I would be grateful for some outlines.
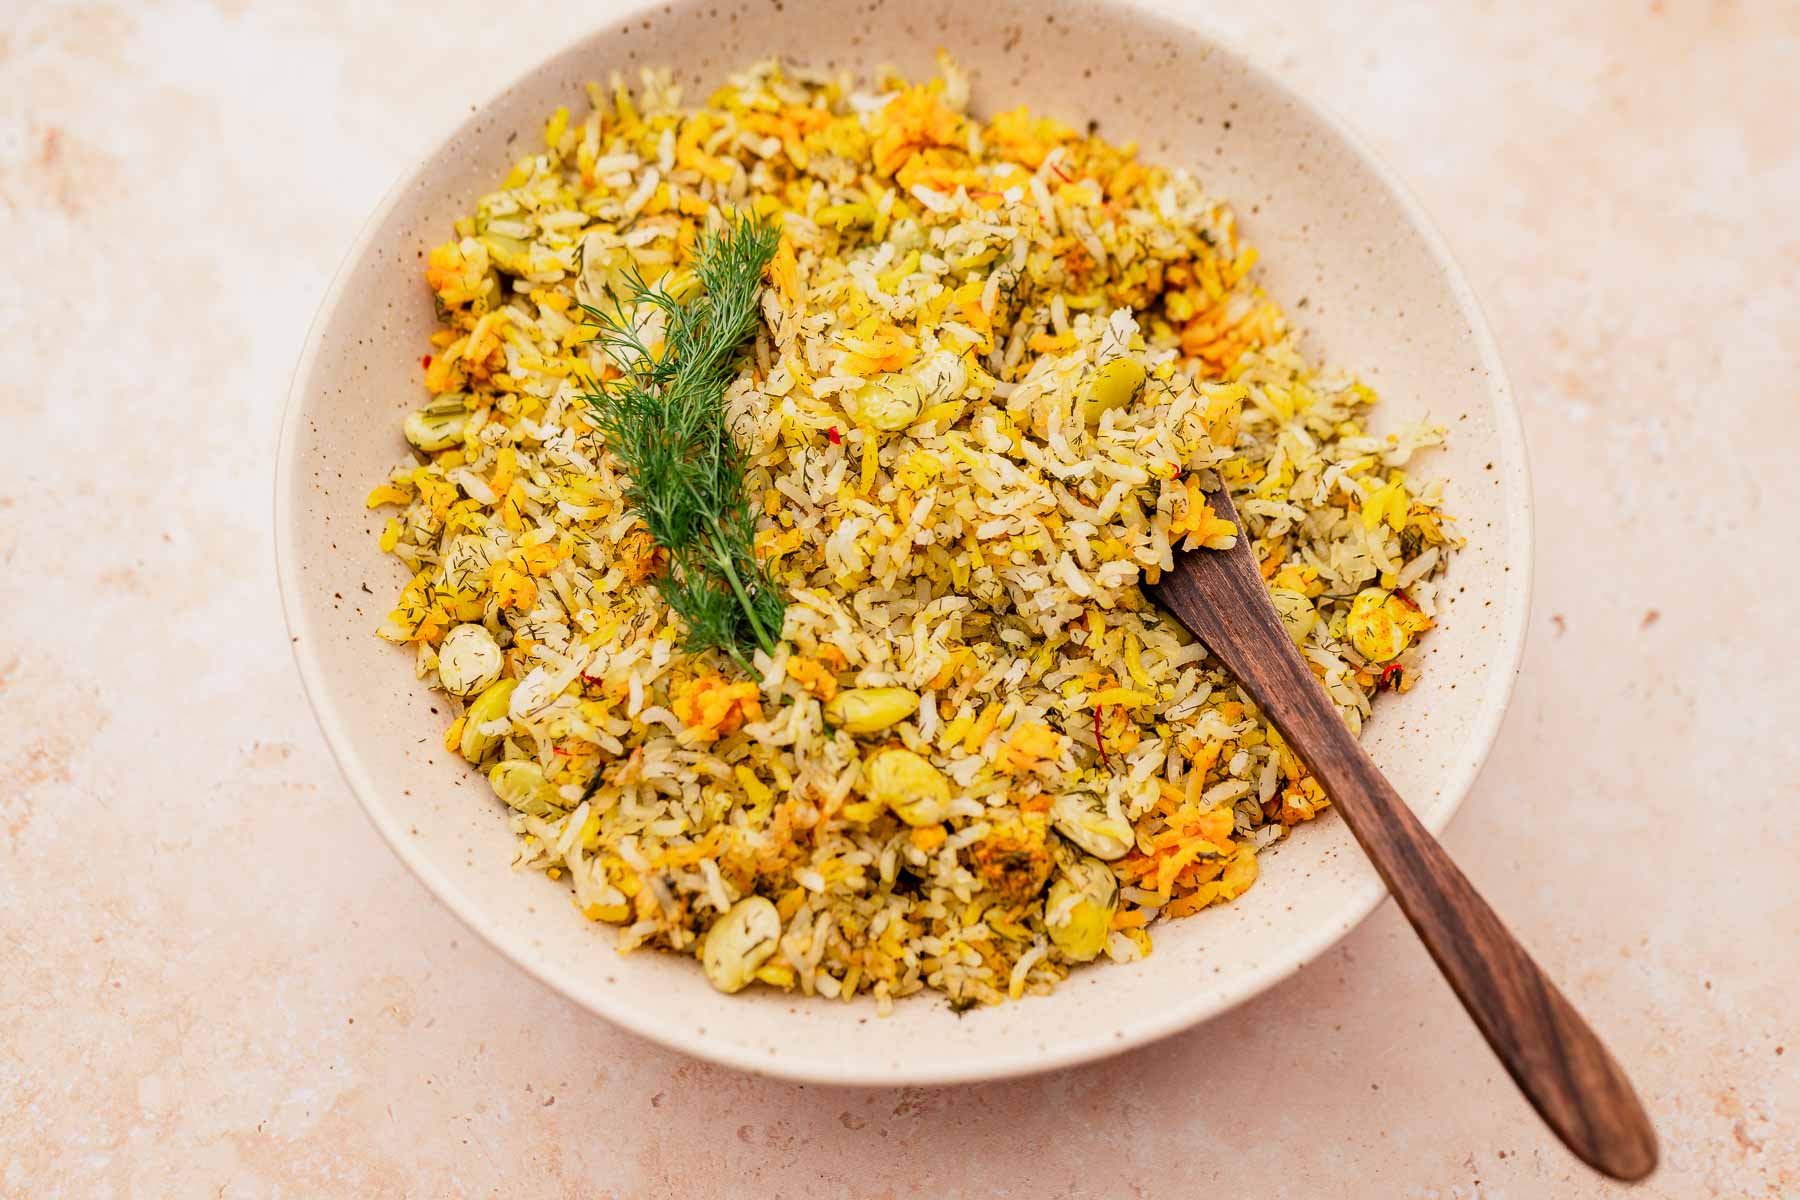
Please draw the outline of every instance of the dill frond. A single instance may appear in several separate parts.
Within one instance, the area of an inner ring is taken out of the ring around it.
[[[598,341],[623,374],[583,395],[597,413],[602,435],[629,477],[625,496],[668,557],[668,569],[658,582],[663,599],[686,625],[688,650],[722,649],[747,667],[752,649],[775,651],[786,603],[754,554],[755,515],[746,492],[744,454],[729,428],[724,399],[744,343],[755,327],[761,276],[779,241],[778,229],[760,218],[749,216],[703,234],[696,248],[697,293],[684,301],[633,271],[627,278],[626,296],[608,312],[583,304],[589,322],[599,327]],[[644,339],[660,319],[661,351]]]

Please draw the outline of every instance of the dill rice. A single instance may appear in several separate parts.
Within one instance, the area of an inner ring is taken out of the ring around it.
[[[430,254],[425,274],[442,318],[422,367],[429,400],[405,424],[414,452],[371,492],[370,507],[393,506],[380,540],[412,573],[379,635],[412,651],[418,676],[445,690],[454,713],[444,741],[487,774],[518,837],[517,865],[542,871],[625,949],[650,946],[692,955],[720,989],[763,986],[879,1004],[931,988],[960,1008],[1048,990],[1082,962],[1148,955],[1157,923],[1235,900],[1255,883],[1258,857],[1328,800],[1223,669],[1139,593],[1186,546],[1224,547],[1249,536],[1289,631],[1354,729],[1382,689],[1408,689],[1456,542],[1438,483],[1408,473],[1440,428],[1369,433],[1370,390],[1305,362],[1226,206],[1189,175],[1025,110],[971,116],[966,78],[946,58],[934,80],[861,80],[761,62],[691,108],[661,72],[591,90],[585,114],[552,113],[542,141]],[[1216,476],[1232,487],[1245,530],[1217,518],[1202,496]],[[758,229],[757,255],[719,256]]]

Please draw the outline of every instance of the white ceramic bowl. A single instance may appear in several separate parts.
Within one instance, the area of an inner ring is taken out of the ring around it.
[[[289,399],[277,470],[277,544],[284,604],[304,685],[346,778],[393,849],[456,914],[529,972],[592,1011],[658,1042],[727,1064],[798,1079],[844,1083],[942,1083],[1013,1075],[1089,1060],[1186,1028],[1262,991],[1331,945],[1371,912],[1383,890],[1340,821],[1327,815],[1264,857],[1262,881],[1239,902],[1155,929],[1156,950],[1145,962],[1080,969],[1053,994],[956,1017],[938,997],[917,996],[878,1019],[871,1004],[824,1002],[757,988],[730,998],[711,989],[692,960],[655,952],[617,955],[606,932],[577,915],[559,884],[509,869],[513,840],[483,781],[440,745],[445,720],[401,653],[372,634],[404,576],[375,546],[381,516],[364,511],[363,496],[404,451],[399,419],[422,399],[416,362],[434,321],[421,256],[509,167],[511,137],[535,138],[554,106],[583,102],[582,83],[645,64],[670,64],[695,95],[739,64],[778,52],[812,62],[868,69],[888,61],[922,77],[943,45],[973,73],[975,106],[985,112],[1021,103],[1141,144],[1146,158],[1190,166],[1237,207],[1270,291],[1306,329],[1314,353],[1357,370],[1384,395],[1377,424],[1428,415],[1448,426],[1451,440],[1428,467],[1451,478],[1450,504],[1469,545],[1454,563],[1449,611],[1429,639],[1417,688],[1381,703],[1366,735],[1370,751],[1430,829],[1441,830],[1469,788],[1500,724],[1522,648],[1531,573],[1528,490],[1522,438],[1497,354],[1470,292],[1413,201],[1342,125],[1205,35],[1116,5],[922,0],[857,7],[826,0],[685,0],[576,41],[467,119],[388,195],[349,255],[310,331]]]

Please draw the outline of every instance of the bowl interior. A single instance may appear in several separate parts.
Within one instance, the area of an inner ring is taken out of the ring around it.
[[[1079,971],[1053,995],[958,1017],[936,998],[918,997],[879,1019],[870,1004],[811,1001],[758,989],[728,999],[710,988],[692,962],[656,952],[616,955],[605,932],[578,916],[558,884],[509,870],[513,840],[482,779],[441,747],[445,718],[412,676],[408,656],[372,636],[404,577],[375,544],[383,514],[366,512],[362,497],[405,451],[398,422],[423,396],[416,363],[434,323],[421,257],[508,168],[513,137],[535,140],[551,108],[584,103],[583,83],[644,65],[672,65],[690,95],[702,95],[738,64],[779,52],[809,63],[869,69],[887,61],[923,77],[938,46],[950,47],[974,78],[974,105],[985,112],[1021,104],[1141,145],[1145,157],[1188,166],[1237,207],[1269,291],[1306,330],[1312,353],[1355,370],[1384,396],[1376,426],[1428,415],[1451,429],[1428,469],[1451,478],[1450,505],[1469,544],[1452,567],[1452,598],[1413,691],[1382,703],[1365,737],[1373,755],[1430,828],[1441,828],[1464,795],[1496,731],[1518,661],[1528,592],[1529,532],[1522,443],[1497,358],[1466,288],[1409,201],[1337,124],[1204,35],[1114,5],[912,0],[906,5],[700,0],[661,8],[580,40],[478,111],[394,190],[353,251],[310,333],[289,404],[277,484],[277,534],[285,604],[303,677],[326,734],[353,788],[397,851],[457,914],[531,972],[592,1010],[646,1035],[715,1060],[792,1077],[843,1082],[936,1082],[1020,1073],[1095,1057],[1189,1025],[1258,992],[1328,946],[1372,910],[1381,888],[1339,820],[1319,819],[1264,858],[1264,880],[1237,903],[1160,927],[1148,960]]]

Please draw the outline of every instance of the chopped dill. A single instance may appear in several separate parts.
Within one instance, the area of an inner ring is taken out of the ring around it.
[[[736,371],[740,350],[756,324],[761,275],[779,243],[775,225],[749,216],[702,234],[692,269],[699,290],[680,300],[661,283],[649,285],[633,270],[623,302],[615,297],[611,313],[583,304],[586,317],[601,330],[596,339],[621,370],[621,377],[595,385],[583,398],[596,410],[603,438],[628,475],[627,498],[669,560],[658,585],[665,602],[685,623],[690,652],[720,648],[748,670],[753,649],[774,652],[781,632],[786,603],[753,552],[756,517],[746,491],[744,455],[729,426],[723,396]],[[645,340],[654,324],[641,326],[638,317],[645,305],[662,316],[660,351]]]

